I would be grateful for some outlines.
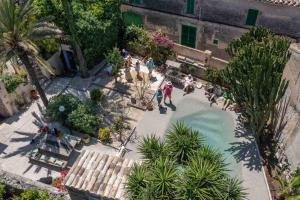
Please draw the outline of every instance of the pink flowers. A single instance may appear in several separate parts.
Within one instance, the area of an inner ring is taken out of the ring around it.
[[[159,31],[158,31],[154,33],[153,36],[154,41],[159,45],[164,47],[171,48],[173,47],[173,41],[168,38],[168,36],[167,36],[163,33]]]

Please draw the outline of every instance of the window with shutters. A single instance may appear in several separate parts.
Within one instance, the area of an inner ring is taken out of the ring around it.
[[[187,7],[186,12],[188,14],[194,14],[194,12],[195,0],[187,0],[187,4],[186,9]]]
[[[197,30],[196,27],[189,26],[185,25],[182,25],[181,39],[181,43],[182,45],[190,47],[195,48],[196,40],[196,34]]]
[[[123,20],[125,24],[125,25],[129,26],[131,25],[135,25],[141,27],[143,26],[143,21],[142,16],[134,12],[130,11],[126,12],[123,12],[122,15]]]
[[[249,9],[248,12],[246,21],[246,25],[253,26],[257,25],[256,24],[258,13],[260,11],[253,9]]]
[[[129,0],[129,3],[136,4],[141,4],[141,0]]]

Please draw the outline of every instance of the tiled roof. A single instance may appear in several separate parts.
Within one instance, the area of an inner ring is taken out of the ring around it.
[[[83,151],[78,158],[70,170],[64,181],[66,187],[74,189],[91,193],[93,196],[97,196],[112,199],[116,199],[121,200],[126,199],[125,190],[125,184],[130,173],[130,168],[134,165],[135,161],[121,158],[120,157],[89,151]]]
[[[276,5],[285,6],[300,7],[300,0],[257,0],[259,1],[269,3],[275,4]]]

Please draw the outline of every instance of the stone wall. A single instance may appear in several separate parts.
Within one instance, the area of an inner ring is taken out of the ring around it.
[[[33,188],[38,190],[41,192],[46,192],[51,195],[55,197],[61,196],[66,200],[71,200],[66,192],[60,192],[55,188],[49,185],[44,184],[40,182],[25,178],[21,176],[4,171],[1,168],[0,170],[0,182],[4,182],[7,186],[12,188],[15,189],[23,191],[29,189]]]
[[[219,23],[235,26],[247,28],[246,21],[248,9],[255,9],[259,11],[259,14],[257,20],[257,26],[262,26],[270,28],[274,32],[278,34],[283,34],[295,38],[300,38],[300,33],[299,29],[300,25],[300,8],[291,6],[282,6],[269,3],[266,3],[255,0],[201,0],[201,20]]]
[[[300,112],[300,43],[297,44],[295,43],[291,45],[290,49],[291,55],[290,59],[287,64],[285,68],[284,75],[285,78],[289,80],[289,88],[290,92],[291,104],[295,107],[298,112]]]
[[[293,170],[300,164],[300,153],[299,149],[300,145],[300,79],[299,81],[300,75],[300,44],[292,44],[290,48],[291,57],[286,66],[284,72],[284,76],[289,82],[289,86],[287,90],[287,94],[290,99],[290,104],[287,111],[286,119],[287,123],[283,131],[283,138],[285,146],[285,151],[289,161]]]
[[[142,16],[144,24],[144,28],[148,29],[153,31],[157,29],[161,29],[165,33],[176,43],[181,43],[181,29],[182,25],[186,25],[193,26],[197,28],[196,44],[196,48],[203,51],[207,50],[211,50],[213,56],[227,60],[229,57],[225,50],[228,44],[234,39],[238,38],[248,30],[231,26],[214,23],[212,23],[205,21],[201,21],[196,18],[192,18],[185,16],[180,16],[176,15],[147,9],[140,7],[136,7],[124,4],[121,8],[123,12],[126,11],[132,11]],[[218,39],[218,44],[213,44],[213,39]]]

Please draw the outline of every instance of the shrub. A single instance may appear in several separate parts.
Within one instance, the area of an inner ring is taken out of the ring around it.
[[[57,121],[65,123],[67,119],[69,114],[73,111],[77,109],[77,107],[81,104],[80,100],[76,97],[70,94],[63,94],[65,95],[56,96],[50,99],[47,109],[47,114],[52,118]],[[65,107],[65,111],[64,112],[60,112],[59,109],[60,106],[64,106]]]
[[[100,128],[98,132],[98,139],[101,141],[109,141],[110,137],[110,129],[108,128]]]
[[[175,55],[175,53],[173,49],[173,41],[169,39],[166,35],[159,30],[156,31],[152,34],[149,32],[140,27],[138,27],[133,25],[128,27],[127,26],[126,35],[128,36],[126,36],[128,43],[127,45],[129,49],[135,53],[139,54],[143,56],[151,56],[155,62],[155,63],[159,64],[163,64],[169,57]]]
[[[3,82],[8,93],[10,93],[14,92],[19,85],[24,82],[25,82],[27,76],[26,73],[19,73],[21,74],[6,75],[8,74],[0,76],[0,80],[3,81]]]
[[[218,70],[213,68],[208,68],[205,72],[205,78],[209,81],[215,84],[222,85],[226,84],[225,83],[223,76],[223,72],[222,70]]]
[[[96,116],[91,107],[86,104],[80,104],[78,107],[69,114],[67,119],[67,123],[76,129],[83,132],[88,134],[92,136],[93,135],[95,135],[95,133],[98,128],[100,123],[101,123],[101,119],[97,116]]]
[[[0,200],[4,200],[4,199],[6,192],[6,185],[2,183],[0,183]]]
[[[103,92],[99,89],[93,89],[90,93],[90,97],[93,102],[95,103],[99,103],[101,100],[103,96]]]
[[[105,56],[108,63],[112,66],[112,71],[111,73],[115,78],[116,81],[119,74],[120,69],[124,66],[124,60],[119,49],[116,47],[115,47]]]

